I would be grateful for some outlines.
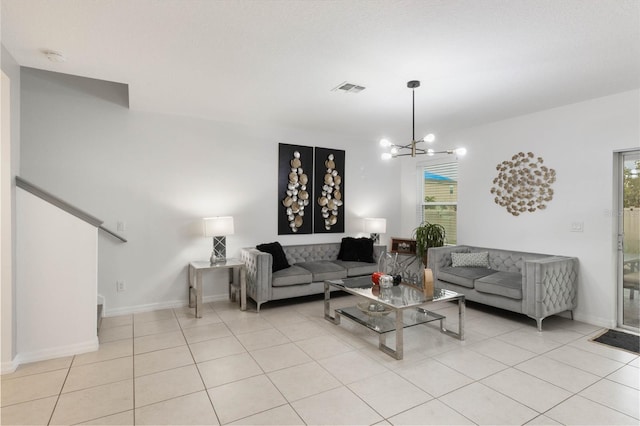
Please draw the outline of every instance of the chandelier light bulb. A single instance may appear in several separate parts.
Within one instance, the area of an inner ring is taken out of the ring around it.
[[[434,142],[435,140],[435,135],[431,133],[429,134],[427,134],[423,139],[425,142],[430,143]]]
[[[392,158],[392,154],[388,152],[386,152],[381,154],[381,159],[384,160],[390,160]]]
[[[464,156],[467,152],[466,148],[457,148],[456,150],[455,148],[455,153],[460,156]]]
[[[380,146],[384,147],[388,147],[392,145],[390,141],[387,139],[381,139],[380,142]]]
[[[396,146],[392,146],[390,150],[390,152],[393,156],[394,155],[398,153],[398,148]]]
[[[433,149],[427,149],[427,155],[429,156],[433,156],[435,152],[434,151]]]

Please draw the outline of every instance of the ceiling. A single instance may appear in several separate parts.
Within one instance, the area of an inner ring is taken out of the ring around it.
[[[429,0],[408,1],[376,0],[305,1],[185,0],[1,0],[1,41],[19,65],[128,84],[131,109],[233,122],[295,127],[344,134],[363,140],[378,141],[382,136],[405,144],[411,137],[411,92],[406,86],[407,80],[419,79],[423,85],[416,90],[416,137],[429,131],[441,133],[640,87],[640,2],[636,0]],[[331,90],[345,81],[367,87],[356,95]],[[50,62],[42,52],[48,49],[59,51],[68,59],[64,63]]]

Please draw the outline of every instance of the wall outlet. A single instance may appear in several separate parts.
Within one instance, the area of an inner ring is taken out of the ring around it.
[[[118,221],[117,224],[117,231],[120,232],[125,232],[127,227],[126,224],[126,222],[122,221]]]
[[[571,227],[571,231],[574,232],[583,232],[584,230],[584,223],[582,222],[572,222]]]
[[[117,280],[119,281],[116,281],[116,291],[119,292],[123,292],[126,290],[125,281],[121,280]]]

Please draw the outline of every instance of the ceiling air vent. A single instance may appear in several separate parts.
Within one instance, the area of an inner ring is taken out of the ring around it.
[[[358,93],[365,89],[365,88],[366,87],[350,83],[344,82],[331,90],[336,91],[342,91],[346,93]]]

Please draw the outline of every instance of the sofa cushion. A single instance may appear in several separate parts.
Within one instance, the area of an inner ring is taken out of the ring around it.
[[[373,256],[373,240],[365,237],[360,238],[344,237],[341,243],[340,250],[337,257],[338,260],[349,261],[355,261],[371,263],[375,263]]]
[[[365,275],[370,275],[377,271],[377,264],[373,263],[360,262],[354,261],[349,261],[337,260],[332,262],[346,269],[347,271],[347,276],[349,277]]]
[[[311,272],[313,282],[346,278],[347,276],[347,270],[343,267],[331,261],[318,261],[316,262],[308,262],[298,263],[295,265]]]
[[[272,273],[272,287],[280,287],[303,284],[308,284],[312,282],[312,273],[306,269],[300,267],[296,265],[293,265],[287,268]]]
[[[271,254],[273,259],[272,268],[272,272],[274,272],[287,268],[290,266],[287,260],[286,256],[282,247],[279,242],[275,242],[271,243],[266,243],[255,246],[260,251],[265,252]]]
[[[448,282],[470,288],[474,288],[474,280],[496,273],[497,271],[487,268],[465,267],[447,267],[441,269],[437,277],[438,280]]]
[[[451,253],[452,265],[454,267],[468,267],[489,268],[488,254],[487,250],[482,252],[461,253],[453,252]]]
[[[498,295],[518,300],[522,299],[522,274],[514,272],[500,272],[502,271],[480,278],[475,281],[475,289],[480,292]]]

